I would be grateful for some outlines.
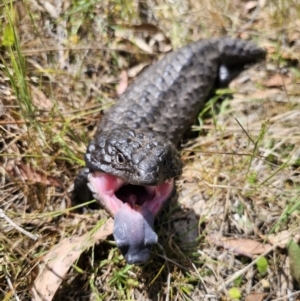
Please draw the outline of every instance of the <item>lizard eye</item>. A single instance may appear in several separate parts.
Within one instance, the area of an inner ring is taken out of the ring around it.
[[[124,164],[125,163],[125,159],[123,155],[124,154],[118,153],[116,157],[116,160],[118,164]]]

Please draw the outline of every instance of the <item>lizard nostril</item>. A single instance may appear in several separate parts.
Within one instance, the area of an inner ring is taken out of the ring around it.
[[[163,161],[163,166],[165,169],[168,165],[168,161],[169,160],[165,159]]]

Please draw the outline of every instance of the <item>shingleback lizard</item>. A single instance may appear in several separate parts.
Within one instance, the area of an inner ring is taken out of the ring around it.
[[[174,179],[182,174],[182,162],[177,148],[184,134],[195,120],[208,97],[217,85],[226,86],[232,78],[244,69],[245,65],[255,63],[265,58],[265,51],[250,42],[228,38],[220,38],[199,41],[167,54],[164,58],[149,67],[139,75],[120,97],[118,102],[112,107],[102,119],[98,127],[95,137],[89,144],[85,155],[86,167],[80,172],[75,181],[74,195],[76,199],[82,202],[95,198],[114,218],[114,237],[118,246],[128,263],[135,264],[141,264],[148,261],[152,245],[157,243],[158,238],[153,228],[154,218],[166,202],[173,195],[175,188]]]

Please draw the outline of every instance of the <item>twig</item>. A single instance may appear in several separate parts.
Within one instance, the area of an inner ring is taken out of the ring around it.
[[[169,293],[170,289],[171,275],[169,266],[168,261],[169,260],[166,260],[166,264],[168,272],[167,283],[167,291],[165,301],[169,301]],[[167,258],[166,254],[161,244],[159,243],[157,243],[158,247],[162,250],[165,260]]]
[[[39,238],[37,235],[33,235],[33,234],[25,230],[19,226],[15,223],[7,216],[6,215],[2,209],[0,209],[0,218],[2,218],[4,219],[12,226],[18,231],[22,233],[30,238],[35,241]]]
[[[242,125],[236,117],[235,119],[236,121],[239,125],[243,131],[252,143],[255,145],[255,141],[253,139],[250,135]]]
[[[208,293],[208,290],[202,277],[201,276],[194,263],[192,263],[192,265],[199,278],[199,279],[202,284],[206,294]]]
[[[9,277],[6,275],[5,277],[9,286],[15,297],[15,298],[17,301],[21,301],[18,296],[15,290]]]
[[[160,253],[156,253],[154,254],[160,257],[169,262],[170,262],[175,265],[184,270],[188,271],[189,270],[185,267],[181,265],[175,261],[170,259],[166,256],[165,251],[164,253],[163,251],[164,255],[158,254]],[[162,247],[161,245],[160,247]]]
[[[294,292],[288,295],[282,297],[276,298],[278,299],[273,299],[273,301],[287,300],[285,299],[298,295],[296,294],[300,294],[300,291],[295,291],[297,292]]]

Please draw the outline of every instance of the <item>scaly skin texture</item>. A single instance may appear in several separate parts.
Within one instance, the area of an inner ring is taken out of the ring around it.
[[[104,131],[120,128],[141,129],[143,133],[147,130],[153,132],[163,132],[176,147],[183,135],[195,120],[197,115],[207,99],[218,79],[220,66],[224,64],[229,70],[238,68],[241,72],[245,64],[254,63],[265,57],[265,51],[253,44],[246,41],[224,38],[222,39],[202,40],[188,45],[178,50],[168,54],[161,60],[149,67],[140,75],[134,81],[121,96],[119,100],[106,114],[99,125],[98,130],[95,136],[98,137]],[[224,80],[229,81],[231,77]]]
[[[158,185],[168,179],[173,178],[181,174],[182,164],[179,153],[174,146],[163,133],[159,133],[147,130],[143,131],[142,129],[134,130],[125,126],[127,125],[120,126],[119,127],[108,131],[98,132],[95,138],[88,147],[86,155],[86,166],[92,170],[100,170],[104,172],[112,174],[123,179],[128,183],[138,185]]]
[[[100,123],[94,139],[90,144],[86,154],[87,167],[113,174],[132,184],[156,185],[167,179],[181,175],[182,163],[174,148],[178,145],[184,134],[191,125],[217,82],[224,85],[232,79],[232,71],[235,75],[242,70],[246,64],[257,62],[265,57],[265,51],[253,44],[245,41],[226,38],[216,39],[199,41],[168,54],[161,60],[157,62],[144,71],[127,89],[121,96],[118,102],[109,110]],[[230,74],[226,78],[220,79],[219,74],[220,66],[226,67]],[[119,158],[124,155],[124,164],[119,164]],[[164,159],[173,158],[172,162]]]
[[[230,80],[244,69],[245,65],[255,63],[265,58],[265,51],[250,42],[227,38],[220,38],[200,41],[193,43],[166,55],[163,59],[155,63],[138,76],[122,95],[117,103],[109,110],[100,123],[94,140],[89,143],[85,158],[87,168],[81,172],[75,182],[75,193],[80,201],[88,200],[90,192],[86,187],[87,177],[91,172],[100,171],[121,178],[124,182],[134,185],[159,185],[181,175],[182,169],[182,163],[177,148],[184,134],[190,127],[216,85],[226,86]],[[138,203],[138,211],[133,201],[133,204],[126,203],[115,217],[115,239],[125,257],[129,263],[143,263],[148,260],[151,246],[157,242],[156,234],[151,232],[155,213],[147,211],[142,204]],[[89,184],[93,194],[107,210],[107,205],[96,191],[95,187]],[[127,192],[127,197],[130,201],[131,194]],[[134,216],[130,216],[132,210]],[[132,235],[133,230],[137,232]]]

